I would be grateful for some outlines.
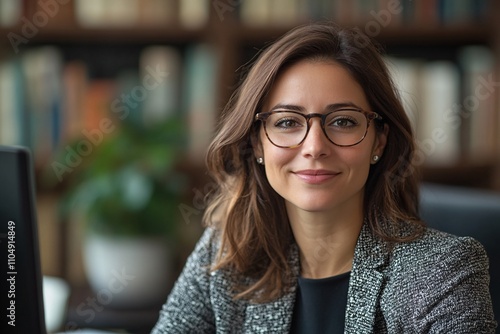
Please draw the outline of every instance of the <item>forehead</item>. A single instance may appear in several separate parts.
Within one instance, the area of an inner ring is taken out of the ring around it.
[[[350,72],[337,62],[330,60],[302,60],[283,69],[278,75],[265,101],[264,106],[268,109],[277,104],[284,104],[297,105],[309,109],[314,109],[309,112],[318,112],[328,105],[338,103],[352,103],[367,110],[369,106],[363,89],[350,73]]]

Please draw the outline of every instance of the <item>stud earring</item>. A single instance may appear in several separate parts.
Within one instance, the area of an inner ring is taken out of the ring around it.
[[[378,155],[374,155],[372,158],[373,162],[377,162],[378,161],[380,157]]]
[[[260,158],[257,158],[257,163],[261,165],[264,165],[264,159],[262,157],[258,157]]]

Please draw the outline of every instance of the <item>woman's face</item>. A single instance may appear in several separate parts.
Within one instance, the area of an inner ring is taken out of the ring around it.
[[[319,118],[315,117],[310,120],[311,128],[303,143],[295,148],[281,148],[274,145],[267,138],[262,125],[259,136],[259,144],[255,152],[256,156],[264,159],[266,176],[274,190],[285,199],[287,207],[313,212],[339,210],[337,209],[360,210],[363,202],[363,191],[374,155],[382,156],[388,133],[376,133],[373,120],[363,141],[352,147],[339,147],[330,142],[322,131]],[[277,78],[264,104],[262,112],[295,109],[305,114],[316,113],[324,114],[332,109],[332,105],[347,104],[370,112],[370,107],[362,88],[344,68],[336,62],[303,60],[285,69]]]

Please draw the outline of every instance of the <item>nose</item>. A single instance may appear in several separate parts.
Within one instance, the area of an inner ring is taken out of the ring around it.
[[[313,118],[309,120],[309,131],[304,141],[301,146],[302,150],[302,153],[304,156],[316,159],[322,157],[328,156],[331,152],[331,148],[332,144],[326,136],[322,129],[321,122],[320,118]]]

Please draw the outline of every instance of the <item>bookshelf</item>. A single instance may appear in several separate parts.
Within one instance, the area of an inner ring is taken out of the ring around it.
[[[47,186],[42,179],[46,169],[55,159],[53,151],[64,146],[71,137],[96,126],[95,120],[104,117],[106,110],[101,110],[92,116],[85,111],[90,99],[94,105],[105,105],[108,109],[121,93],[130,94],[146,73],[140,71],[148,64],[145,54],[153,48],[158,48],[149,61],[150,66],[156,63],[158,55],[176,53],[165,65],[177,58],[180,63],[176,81],[169,83],[177,87],[177,109],[192,119],[193,132],[200,132],[200,125],[213,124],[241,77],[240,68],[251,60],[259,50],[296,25],[312,21],[329,19],[370,32],[393,57],[425,63],[446,61],[455,66],[459,78],[458,103],[463,102],[468,94],[464,87],[464,71],[459,62],[458,53],[469,46],[479,46],[488,50],[495,60],[484,75],[491,75],[494,83],[500,80],[500,2],[491,0],[358,0],[354,1],[258,0],[127,0],[127,4],[136,10],[119,10],[125,19],[111,18],[113,6],[92,11],[81,7],[100,0],[46,0],[47,7],[42,8],[37,0],[10,1],[17,9],[11,10],[18,20],[0,18],[0,140],[6,140],[5,109],[19,100],[5,104],[6,92],[14,92],[12,77],[5,74],[5,65],[23,66],[21,60],[43,50],[41,57],[52,61],[61,74],[57,92],[64,88],[72,88],[72,100],[59,104],[60,109],[55,115],[70,123],[59,123],[57,130],[51,126],[38,128],[40,142],[46,142],[48,131],[57,138],[50,148],[35,152],[43,216],[49,225],[42,233],[42,247],[48,248],[41,263],[46,273],[67,277],[76,285],[83,285],[81,268],[69,258],[75,254],[59,251],[68,247],[65,235],[76,233],[63,224],[58,227],[57,200],[64,192],[65,182],[57,182]],[[480,159],[470,155],[471,119],[461,115],[457,141],[453,143],[457,149],[457,156],[449,163],[420,166],[424,180],[449,184],[486,188],[500,191],[500,87],[495,86],[491,93],[490,103],[491,113],[482,121],[490,125],[494,137]],[[210,136],[209,132],[202,135],[192,153],[194,161],[186,164],[186,169],[193,177],[193,186],[202,189],[208,182],[204,176],[201,156]],[[210,96],[195,96],[189,91],[195,79],[187,73],[190,66],[198,71],[200,67],[210,70],[203,82],[204,87],[210,87]],[[16,53],[8,34],[19,36]],[[188,103],[197,98],[206,102],[202,107]],[[27,35],[26,26],[33,24],[36,28]],[[196,65],[189,65],[190,59],[197,59]],[[23,118],[16,126],[30,122]],[[121,0],[108,0],[116,6]],[[24,103],[19,108],[30,110]],[[35,113],[28,111],[27,118]]]
[[[193,45],[206,44],[213,49],[218,62],[222,64],[215,74],[216,94],[214,98],[214,110],[220,110],[230,95],[238,77],[237,69],[251,59],[258,50],[294,26],[311,20],[332,18],[343,24],[353,26],[375,37],[395,57],[410,57],[422,59],[444,59],[456,62],[457,49],[470,45],[484,45],[496,55],[500,45],[495,17],[498,5],[493,1],[462,1],[458,4],[447,1],[424,1],[416,3],[410,1],[380,0],[347,2],[339,1],[324,1],[308,2],[300,0],[278,1],[261,0],[253,2],[175,0],[131,0],[130,4],[137,6],[137,15],[120,23],[116,18],[111,24],[80,19],[84,1],[72,0],[52,0],[45,6],[26,0],[21,11],[22,17],[15,26],[0,27],[0,32],[4,37],[13,33],[26,39],[12,47],[12,40],[4,39],[0,57],[9,58],[17,56],[12,49],[16,48],[24,53],[43,45],[53,45],[62,52],[62,58],[73,57],[81,50],[87,50],[81,55],[83,61],[92,63],[101,56],[120,57],[119,53],[135,54],[127,64],[133,67],[134,57],[138,59],[143,49],[150,45],[167,45],[178,49],[184,59],[186,49]],[[157,21],[147,19],[146,14],[151,6],[166,10],[168,14],[155,16]],[[495,138],[494,151],[500,153],[500,138]],[[461,147],[468,136],[467,130],[462,131]],[[26,30],[30,24],[36,27],[27,37]],[[495,125],[493,131],[499,127],[498,116],[493,116]],[[115,62],[114,67],[114,73],[120,69],[120,61]],[[96,75],[109,75],[101,67]],[[468,159],[466,153],[462,152],[460,163]],[[200,14],[200,10],[191,9],[200,6],[208,13]],[[286,4],[290,7],[287,11],[279,10]],[[195,14],[189,20],[189,7]],[[40,14],[45,12],[46,22]]]

